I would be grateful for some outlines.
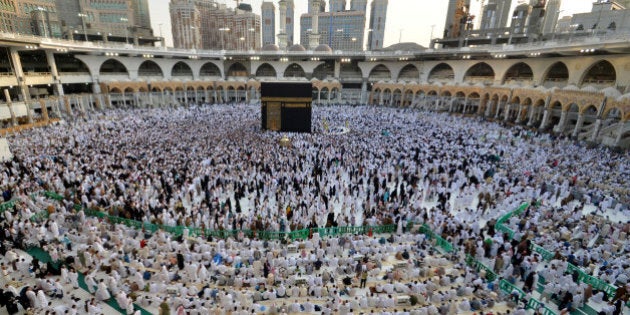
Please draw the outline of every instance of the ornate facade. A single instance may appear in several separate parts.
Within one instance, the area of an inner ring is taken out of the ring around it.
[[[70,41],[20,37],[13,34],[0,35],[0,44],[6,49],[0,55],[0,87],[5,90],[0,98],[0,120],[13,121],[39,119],[37,115],[50,110],[60,116],[113,106],[174,106],[193,103],[257,102],[261,81],[285,80],[308,81],[313,82],[313,102],[320,104],[362,104],[410,107],[480,116],[571,136],[577,139],[613,146],[630,147],[630,83],[630,45],[623,38],[552,45],[476,48],[415,51],[351,52],[340,55],[326,49],[310,51],[293,47],[286,51],[233,52],[170,50],[162,48],[136,46],[132,49],[113,45],[95,46]]]

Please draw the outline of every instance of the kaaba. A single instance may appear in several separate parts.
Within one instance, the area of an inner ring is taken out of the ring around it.
[[[261,121],[263,130],[267,130],[287,132],[311,132],[312,116],[312,83],[276,82],[261,82]]]

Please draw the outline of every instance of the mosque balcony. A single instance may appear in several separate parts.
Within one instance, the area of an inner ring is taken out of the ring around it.
[[[468,83],[474,84],[481,83],[485,85],[492,85],[494,82],[494,77],[490,76],[468,76],[470,77],[466,77],[464,81]]]
[[[14,73],[10,72],[1,72],[0,75],[0,86],[13,86],[17,85],[17,79]]]
[[[146,55],[151,55],[157,58],[186,58],[222,60],[251,60],[256,57],[262,60],[279,60],[284,57],[294,61],[316,58],[340,60],[347,59],[362,61],[381,62],[386,61],[441,60],[474,59],[488,59],[498,55],[508,58],[521,58],[575,56],[582,54],[586,50],[594,50],[598,54],[609,54],[630,53],[630,42],[626,40],[630,36],[630,32],[621,32],[613,34],[590,36],[579,36],[541,41],[534,41],[529,43],[484,45],[463,47],[420,49],[413,51],[338,51],[330,52],[310,51],[233,51],[211,50],[193,50],[163,47],[145,46],[111,42],[89,42],[47,38],[35,36],[0,32],[0,45],[16,47],[23,50],[25,46],[33,46],[39,49],[106,56],[112,53],[122,56],[139,57]]]
[[[140,75],[138,76],[138,80],[143,81],[151,82],[164,81],[165,79],[163,75],[159,74],[155,74],[151,75]]]
[[[548,78],[543,82],[543,86],[548,89],[556,87],[558,88],[562,88],[568,85],[568,79],[564,78]]]
[[[99,81],[103,82],[107,82],[109,81],[113,82],[122,81],[129,81],[129,75],[126,73],[101,73],[99,76]]]
[[[54,83],[53,77],[51,73],[49,72],[25,72],[24,75],[24,80],[25,84],[29,85],[39,85],[50,84]]]
[[[60,72],[59,74],[61,83],[63,84],[82,83],[87,82],[91,82],[91,77],[89,73],[90,72]]]

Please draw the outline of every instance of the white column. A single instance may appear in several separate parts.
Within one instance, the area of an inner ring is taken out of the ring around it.
[[[527,126],[532,126],[534,117],[537,116],[537,113],[540,109],[540,107],[531,107],[534,105],[530,105],[531,108],[530,109],[528,115],[528,119]]]
[[[543,129],[547,126],[551,109],[545,109],[544,112],[542,121],[540,125],[539,129]]]
[[[599,135],[599,133],[601,129],[601,119],[597,119],[595,123],[594,124],[594,130],[589,140],[594,142],[595,141],[596,141]]]
[[[53,52],[49,50],[46,50],[45,52],[48,64],[55,83],[54,83],[56,91],[57,91],[57,95],[62,95],[64,94],[62,85],[61,84],[59,79],[60,77],[56,65]]]
[[[561,117],[559,123],[553,128],[554,132],[563,132],[564,127],[565,127],[567,115],[567,111],[562,111],[561,113]]]
[[[580,129],[581,129],[584,121],[584,114],[579,114],[577,122],[572,134],[572,137],[577,137]]]
[[[13,64],[13,68],[18,79],[18,86],[23,99],[26,103],[30,98],[30,94],[27,87],[25,83],[25,78],[21,62],[18,51],[16,47],[10,47],[10,57]]]
[[[17,120],[14,112],[12,106],[12,102],[8,89],[4,89],[4,94],[7,101],[7,106],[9,110],[11,118],[11,122],[12,126],[17,126]]]
[[[502,105],[500,100],[498,100],[497,103],[497,105],[494,117],[496,119],[500,118],[499,117],[499,113]]]
[[[366,103],[367,91],[367,86],[368,80],[367,78],[363,78],[362,82],[361,91],[360,102],[361,104],[365,104]]]

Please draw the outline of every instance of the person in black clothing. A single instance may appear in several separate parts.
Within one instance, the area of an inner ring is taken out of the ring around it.
[[[182,270],[184,269],[184,256],[180,253],[182,252],[178,252],[176,256],[177,258],[177,264],[179,269]]]

